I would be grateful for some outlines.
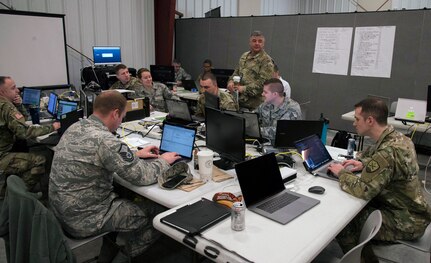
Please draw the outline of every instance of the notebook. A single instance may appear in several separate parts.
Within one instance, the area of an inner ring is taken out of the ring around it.
[[[427,101],[425,100],[418,100],[412,99],[398,98],[397,106],[395,114],[395,119],[397,120],[413,122],[420,123],[424,123],[425,121],[427,110]]]
[[[275,139],[274,143],[274,147],[279,148],[294,148],[295,146],[294,142],[309,135],[316,134],[321,138],[324,122],[320,120],[278,120],[277,123]]]
[[[238,164],[235,167],[237,176],[245,204],[249,210],[282,224],[286,224],[321,202],[316,199],[286,190],[284,186],[278,165],[274,153],[270,153]]]
[[[203,122],[205,118],[198,118],[195,116],[192,117],[187,102],[179,100],[177,100],[165,99],[166,103],[169,114],[167,117],[167,121],[174,123],[185,125],[189,125],[192,124],[196,125],[196,122]]]
[[[330,163],[336,162],[331,156],[327,150],[325,146],[317,135],[312,135],[305,138],[299,140],[295,142],[295,146],[300,154],[302,155],[304,161],[304,165],[307,170],[311,173],[315,175],[323,177],[329,179],[338,181],[338,177],[335,176],[328,172],[328,167]]]
[[[229,208],[204,198],[201,199],[201,200],[189,205],[187,205],[176,210],[175,212],[160,219],[161,222],[175,228],[180,231],[186,233],[190,235],[194,235],[198,234],[226,218],[229,217],[231,212]]]
[[[159,149],[161,154],[165,152],[175,152],[182,156],[180,160],[188,162],[192,160],[193,156],[193,151],[196,134],[196,129],[192,127],[183,126],[178,124],[164,123],[163,128]]]

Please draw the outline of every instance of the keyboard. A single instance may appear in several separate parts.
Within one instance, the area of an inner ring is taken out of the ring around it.
[[[286,192],[282,194],[263,203],[256,207],[262,210],[271,214],[298,199],[299,199],[299,197]]]

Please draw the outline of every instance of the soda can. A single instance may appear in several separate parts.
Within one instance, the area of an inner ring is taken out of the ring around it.
[[[355,139],[351,138],[349,138],[348,142],[347,151],[347,155],[352,156],[353,156],[356,146],[355,143]]]
[[[236,231],[241,231],[245,229],[245,207],[243,203],[241,202],[235,202],[232,207],[231,214],[231,228]]]

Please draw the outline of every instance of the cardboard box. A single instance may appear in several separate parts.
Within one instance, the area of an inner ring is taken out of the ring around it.
[[[135,100],[128,100],[127,103],[126,108],[126,112],[128,112],[138,110],[142,110],[144,107],[144,100],[142,99],[137,99]]]

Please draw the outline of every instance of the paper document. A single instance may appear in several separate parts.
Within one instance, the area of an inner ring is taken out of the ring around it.
[[[121,140],[131,147],[140,147],[149,144],[150,142],[145,140],[141,138],[131,138],[125,137]]]

